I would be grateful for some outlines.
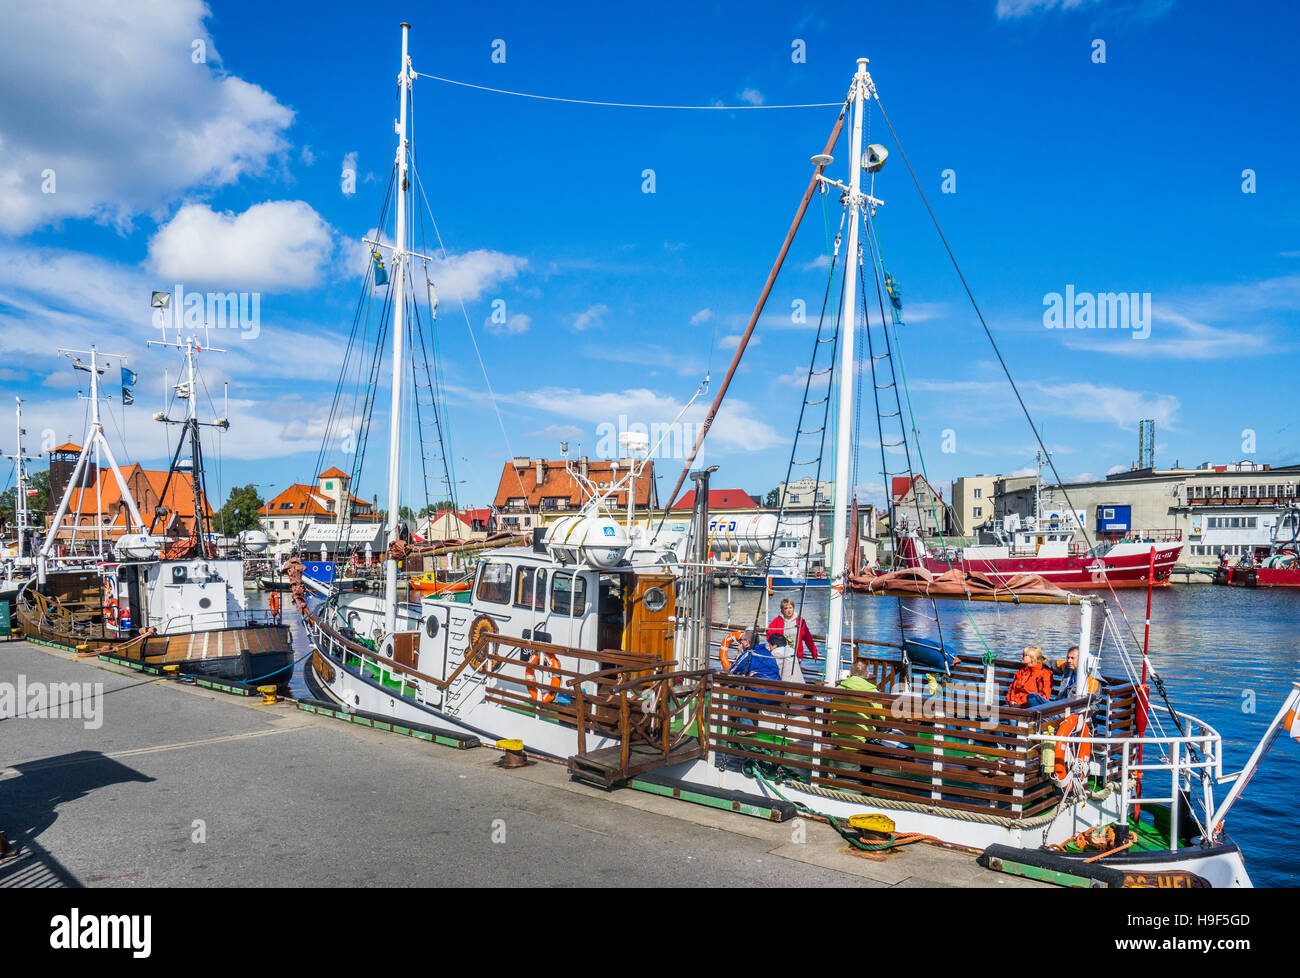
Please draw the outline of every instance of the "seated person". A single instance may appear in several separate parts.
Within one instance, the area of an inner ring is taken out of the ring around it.
[[[782,677],[780,668],[771,651],[762,642],[762,634],[757,628],[748,633],[742,644],[741,650],[729,670],[732,674],[752,676],[779,681]]]
[[[1055,672],[1059,674],[1055,695],[1057,699],[1064,699],[1072,696],[1077,672],[1079,651],[1077,646],[1072,646],[1068,651],[1065,660],[1057,660]]]
[[[780,678],[784,681],[794,683],[807,683],[794,651],[788,644],[783,634],[769,632],[768,637],[771,653],[780,671]]]
[[[1025,648],[1022,655],[1022,666],[1015,675],[1009,688],[1006,700],[1007,705],[1014,708],[1031,709],[1041,706],[1050,701],[1052,696],[1052,673],[1046,666],[1041,648],[1032,645]]]

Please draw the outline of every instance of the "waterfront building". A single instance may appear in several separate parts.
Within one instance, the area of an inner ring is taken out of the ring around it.
[[[1246,460],[1222,464],[1205,463],[1195,468],[1135,469],[1114,473],[1101,480],[1042,486],[1041,503],[1044,510],[1068,508],[1065,497],[1086,515],[1088,535],[1094,540],[1117,540],[1144,530],[1163,530],[1182,539],[1184,546],[1181,562],[1191,566],[1214,567],[1222,553],[1234,558],[1269,543],[1272,530],[1287,507],[1296,504],[1300,465],[1274,468],[1268,464]],[[1033,514],[1034,485],[1031,476],[1029,485],[1001,493],[997,500],[998,511],[1028,516]],[[1076,532],[1075,542],[1081,542],[1084,536]]]
[[[928,483],[924,476],[915,473],[910,479],[906,476],[894,476],[891,481],[890,526],[894,528],[905,526],[910,531],[918,531],[922,537],[935,537],[941,533],[952,534],[952,523],[951,512],[941,493]]]
[[[625,478],[633,463],[632,458],[591,460],[583,456],[578,459],[551,460],[516,457],[505,463],[492,506],[500,529],[523,533],[537,526],[545,526],[562,516],[576,514],[590,495],[583,488],[584,482],[599,492]],[[635,481],[633,502],[637,510],[658,508],[653,461],[647,463]],[[625,512],[628,505],[628,490],[622,489],[611,496],[611,508]]]
[[[50,526],[59,501],[72,476],[71,468],[55,470],[55,456],[72,456],[72,464],[81,448],[69,443],[51,451],[51,511],[46,517],[46,534],[54,533],[58,544],[80,551],[92,544],[101,535],[109,542],[129,531],[129,509],[111,469],[98,469],[87,459],[88,470],[78,487],[72,489],[67,510],[58,528]],[[175,472],[169,484],[167,470],[148,470],[136,463],[121,468],[123,477],[144,519],[148,521],[157,516],[154,533],[171,537],[185,537],[193,534],[195,522],[194,490],[189,472]],[[211,522],[213,514],[205,494],[200,495],[204,516]]]
[[[996,484],[1003,477],[980,475],[962,477],[953,482],[951,496],[951,534],[962,537],[975,537],[980,528],[994,521],[994,501]]]
[[[382,524],[382,517],[374,511],[372,503],[351,494],[349,490],[351,476],[334,466],[319,474],[315,484],[292,484],[265,504],[260,511],[260,527],[267,535],[271,552],[280,555],[289,554],[309,527],[318,524]],[[368,539],[373,538],[372,527],[367,526],[363,535]]]

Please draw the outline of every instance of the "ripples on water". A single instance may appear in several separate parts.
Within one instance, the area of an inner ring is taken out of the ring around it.
[[[1172,704],[1217,728],[1225,742],[1224,772],[1239,771],[1300,672],[1300,593],[1283,590],[1230,589],[1204,584],[1167,587],[1153,594],[1150,660],[1163,678]],[[1286,841],[1295,830],[1289,813],[1300,771],[1300,744],[1283,734],[1228,817],[1228,831],[1245,853],[1248,871],[1257,886],[1300,886],[1300,850]],[[939,620],[947,645],[978,659],[985,641],[1001,657],[1015,657],[1027,643],[1041,646],[1050,660],[1062,657],[1078,638],[1079,609],[1045,605],[1013,606],[940,601]],[[899,635],[899,601],[853,594],[845,620],[855,637],[896,642]],[[737,589],[716,592],[714,620],[753,625],[761,594]],[[929,601],[907,599],[902,614],[911,636],[933,636],[936,630]],[[1141,648],[1146,592],[1136,589],[1117,592]],[[802,613],[815,633],[825,632],[826,596],[809,593]],[[1109,639],[1102,647],[1103,672],[1124,675]],[[293,624],[294,648],[300,656],[308,647],[304,629]],[[309,696],[298,665],[291,687],[295,695]],[[249,593],[250,605],[265,607],[265,593]],[[1215,798],[1221,801],[1230,785],[1218,785]],[[771,617],[778,613],[775,596],[770,603]]]

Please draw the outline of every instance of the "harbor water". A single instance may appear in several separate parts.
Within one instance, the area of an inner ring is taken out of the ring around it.
[[[1172,705],[1216,727],[1225,743],[1224,774],[1240,771],[1293,682],[1300,681],[1300,594],[1278,590],[1226,589],[1208,584],[1164,587],[1153,595],[1150,648],[1152,665],[1164,681]],[[1288,840],[1293,829],[1286,820],[1300,758],[1300,744],[1283,734],[1227,819],[1227,830],[1244,851],[1248,869],[1256,886],[1300,886],[1300,854]],[[1001,658],[1016,658],[1025,644],[1038,644],[1053,661],[1078,640],[1078,608],[1047,605],[1014,606],[977,602],[939,601],[939,624],[946,644],[964,657],[979,659],[986,643]],[[846,614],[846,627],[857,638],[896,642],[901,631],[898,599],[852,595]],[[715,621],[748,626],[776,615],[779,594],[764,603],[759,591],[719,588],[715,596]],[[1130,650],[1140,653],[1147,593],[1135,588],[1105,598],[1114,607],[1119,600],[1138,641],[1128,638]],[[925,600],[903,600],[901,615],[911,637],[935,636],[932,605]],[[814,634],[825,633],[827,595],[809,591],[802,612]],[[1103,672],[1124,675],[1109,638],[1101,645]],[[294,647],[300,658],[309,648],[300,622],[293,622]],[[301,674],[304,663],[298,663],[291,686],[295,696],[309,695]],[[259,592],[248,595],[251,606],[265,607],[267,594]],[[819,678],[821,664],[803,662],[809,679]],[[1230,784],[1216,787],[1216,798],[1222,800]]]

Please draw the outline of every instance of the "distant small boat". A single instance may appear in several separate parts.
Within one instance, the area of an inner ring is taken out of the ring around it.
[[[457,581],[439,581],[435,571],[429,571],[417,576],[412,576],[409,581],[410,589],[425,594],[436,595],[466,593],[470,590],[470,582],[465,580]]]

